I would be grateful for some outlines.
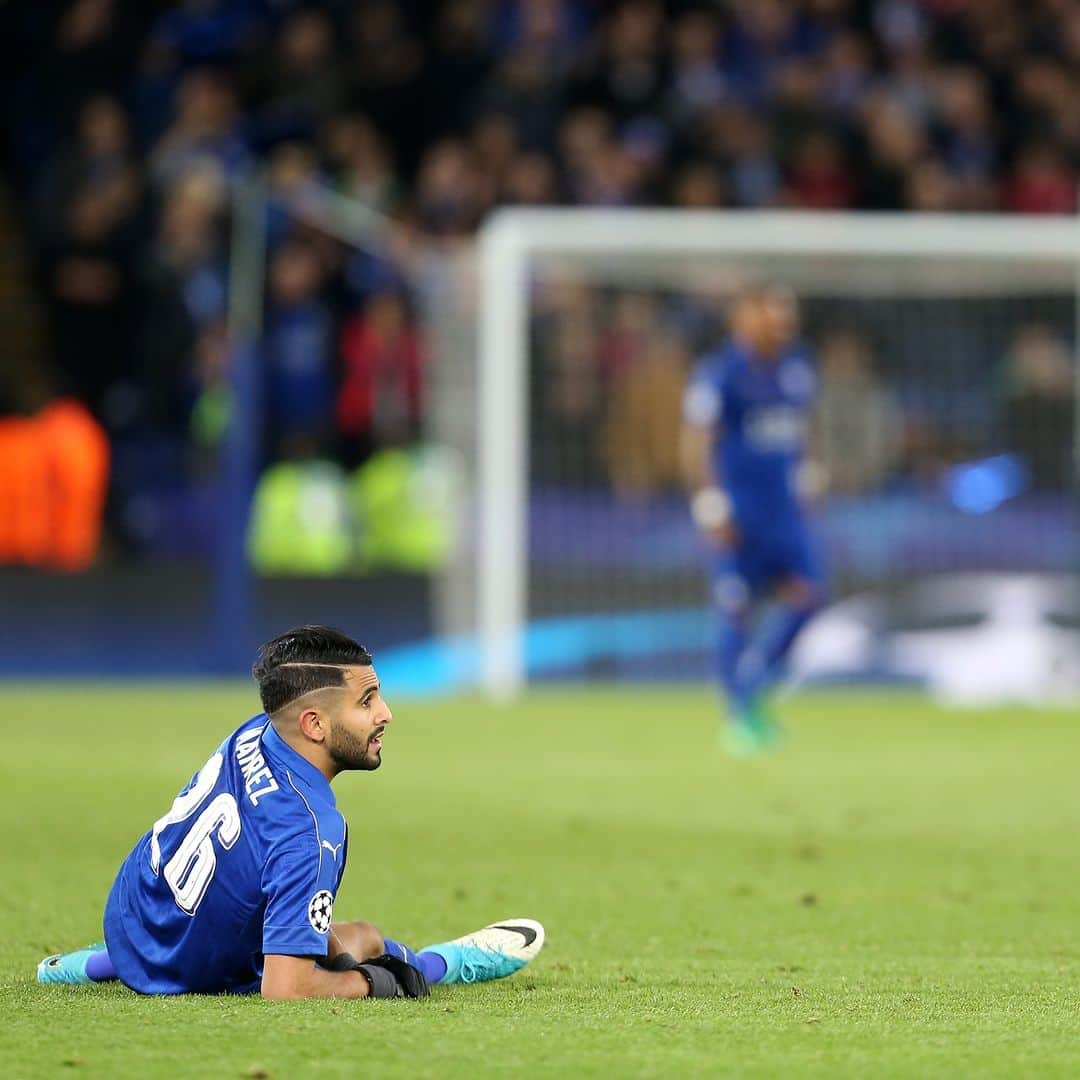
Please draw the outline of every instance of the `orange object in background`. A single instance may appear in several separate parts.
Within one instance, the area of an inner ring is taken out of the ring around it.
[[[81,403],[65,398],[48,405],[34,417],[0,419],[0,563],[18,563],[75,572],[87,569],[94,561],[100,542],[109,468],[109,447],[105,432]]]

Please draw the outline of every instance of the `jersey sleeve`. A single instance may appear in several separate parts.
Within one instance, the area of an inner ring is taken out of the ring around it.
[[[294,838],[270,854],[263,872],[262,888],[266,903],[263,926],[263,953],[300,956],[326,956],[333,906],[339,878],[334,859],[316,845],[317,837]]]
[[[684,392],[682,407],[683,419],[688,424],[699,427],[712,427],[722,418],[724,410],[724,386],[716,365],[707,359],[699,363],[691,375]]]

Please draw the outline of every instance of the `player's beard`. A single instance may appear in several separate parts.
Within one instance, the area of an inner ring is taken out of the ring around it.
[[[332,760],[340,771],[351,770],[373,771],[381,766],[381,751],[370,751],[369,746],[374,736],[374,732],[365,740],[359,739],[349,731],[336,725],[331,730],[328,748]]]

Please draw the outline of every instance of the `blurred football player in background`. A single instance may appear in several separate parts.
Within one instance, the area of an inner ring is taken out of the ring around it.
[[[776,680],[797,635],[821,603],[824,593],[824,570],[807,521],[805,501],[821,487],[820,471],[805,458],[817,380],[809,351],[799,340],[798,305],[789,290],[772,287],[747,290],[733,303],[730,336],[718,348],[701,356],[685,393],[680,450],[694,521],[711,546],[711,594],[718,621],[717,672],[728,701],[727,747],[736,754],[754,753],[774,742],[778,730],[765,705],[765,692]]]

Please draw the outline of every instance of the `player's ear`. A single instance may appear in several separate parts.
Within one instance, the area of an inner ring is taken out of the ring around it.
[[[315,708],[305,708],[298,714],[298,725],[304,736],[315,742],[321,742],[325,740],[329,733],[327,718],[321,711]]]

